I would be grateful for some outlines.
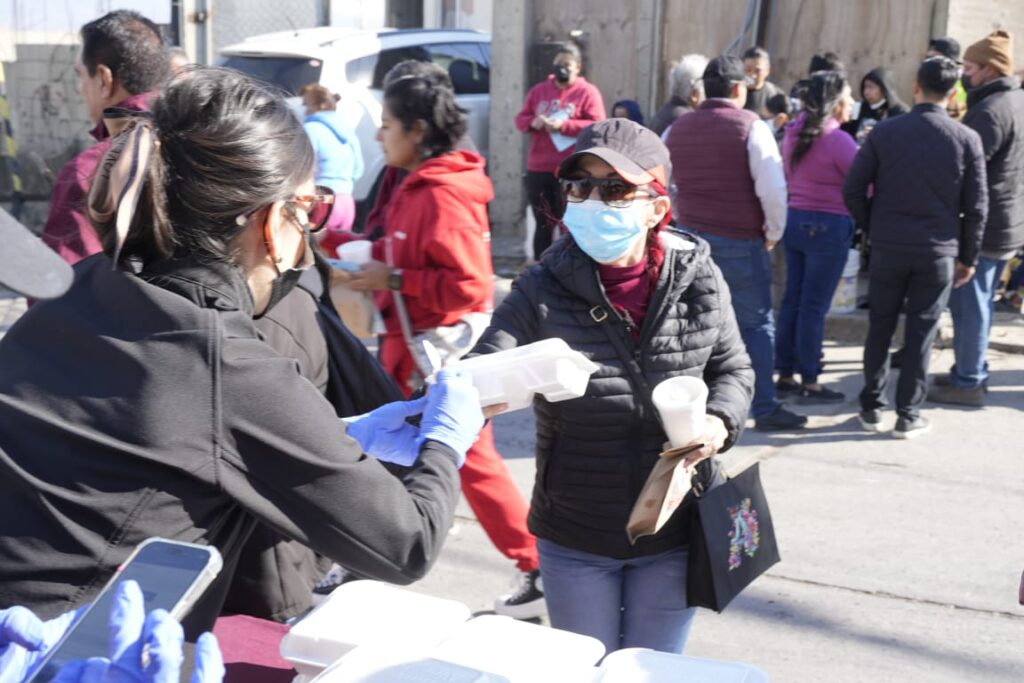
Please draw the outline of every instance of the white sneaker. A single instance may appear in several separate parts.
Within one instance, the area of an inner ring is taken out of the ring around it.
[[[499,615],[509,616],[516,619],[532,619],[539,618],[547,614],[542,581],[539,570],[534,570],[530,572],[521,572],[518,577],[513,591],[496,599],[494,605],[494,612]]]

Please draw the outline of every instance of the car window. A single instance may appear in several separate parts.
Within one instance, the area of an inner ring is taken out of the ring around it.
[[[479,43],[458,43],[454,44],[439,44],[427,46],[431,54],[431,61],[446,69],[453,83],[456,94],[485,94],[489,92],[489,67]]]
[[[408,59],[438,64],[447,71],[453,82],[456,94],[485,94],[489,92],[489,45],[476,43],[459,43],[414,46],[384,50],[379,53],[350,61],[346,66],[346,76],[349,83],[365,85],[382,90],[385,74],[397,64]]]
[[[319,60],[300,57],[261,57],[229,55],[219,60],[219,65],[235,69],[278,87],[292,95],[298,95],[302,87],[308,84],[319,82],[323,63]]]
[[[349,83],[369,85],[371,88],[382,89],[385,76],[392,67],[405,60],[430,61],[430,53],[422,46],[411,46],[407,47],[384,50],[379,53],[350,61],[346,66],[346,76]]]

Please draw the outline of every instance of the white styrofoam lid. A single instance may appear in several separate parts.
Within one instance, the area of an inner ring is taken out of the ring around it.
[[[675,683],[682,680],[688,683],[770,683],[767,674],[752,665],[691,657],[640,648],[630,648],[613,652],[606,657],[599,668],[595,683]]]
[[[583,680],[582,675],[588,676],[606,651],[603,644],[595,638],[495,615],[484,615],[470,620],[460,625],[446,638],[430,651],[430,657],[460,664],[467,667],[497,673],[509,679],[513,683],[542,683],[548,681],[563,683],[572,680]]]
[[[469,608],[461,603],[417,593],[377,581],[361,580],[346,583],[334,590],[326,601],[294,626],[282,640],[280,648],[282,657],[294,663],[324,668],[351,650],[363,644],[386,643],[395,647],[432,645],[443,638],[472,616]]]
[[[321,673],[310,683],[510,683],[506,677],[434,658],[424,655],[419,647],[409,652],[396,651],[395,648],[379,645],[365,645],[352,650]]]

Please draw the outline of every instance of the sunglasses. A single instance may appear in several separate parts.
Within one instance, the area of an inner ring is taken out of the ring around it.
[[[589,198],[596,187],[600,198],[607,205],[614,208],[624,208],[630,206],[635,199],[653,197],[649,192],[638,192],[642,187],[628,183],[618,178],[610,178],[600,179],[589,177],[573,179],[560,179],[559,181],[567,201],[573,203],[583,202]]]
[[[315,189],[317,194],[307,195],[296,195],[285,203],[303,210],[307,215],[310,227],[310,232],[315,233],[323,229],[330,217],[335,203],[335,194],[329,187],[317,185]]]

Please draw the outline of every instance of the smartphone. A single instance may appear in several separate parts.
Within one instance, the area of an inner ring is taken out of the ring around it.
[[[153,537],[141,543],[121,566],[84,613],[47,655],[31,679],[31,683],[46,683],[53,680],[64,665],[75,660],[109,656],[109,617],[117,585],[126,580],[135,580],[142,590],[146,613],[159,608],[165,609],[176,619],[180,621],[205,591],[222,568],[222,558],[216,548]]]

